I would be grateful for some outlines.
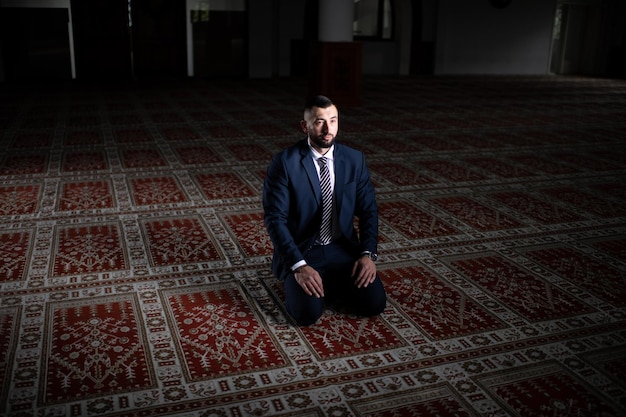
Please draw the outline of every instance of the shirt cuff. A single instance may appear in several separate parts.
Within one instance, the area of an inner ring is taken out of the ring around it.
[[[302,260],[298,262],[291,266],[291,268],[290,268],[292,272],[299,268],[299,267],[303,266],[307,264],[305,260]]]

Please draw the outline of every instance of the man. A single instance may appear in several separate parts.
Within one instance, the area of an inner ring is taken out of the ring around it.
[[[274,275],[284,283],[286,310],[298,325],[307,326],[315,323],[323,313],[325,302],[338,309],[361,316],[376,316],[386,308],[386,295],[376,269],[378,230],[378,212],[374,190],[363,153],[335,142],[339,123],[338,110],[328,97],[316,96],[306,102],[301,128],[307,137],[274,156],[269,166],[264,184],[263,201],[265,225],[274,247],[272,266]],[[358,218],[358,234],[355,228],[355,217]]]

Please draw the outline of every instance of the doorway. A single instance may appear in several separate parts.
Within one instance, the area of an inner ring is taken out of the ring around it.
[[[185,0],[153,0],[149,1],[131,0],[131,28],[133,59],[133,76],[139,79],[154,78],[177,78],[186,76],[186,60]]]
[[[182,77],[186,75],[185,21],[185,0],[142,0],[72,0],[71,5],[74,24],[75,45],[77,69],[77,78],[84,80],[122,80],[156,78]]]
[[[120,80],[132,78],[131,52],[131,39],[129,27],[129,7],[128,0],[71,0],[71,9],[74,32],[75,57],[77,78],[81,80]]]
[[[603,11],[601,3],[593,0],[557,1],[552,43],[552,51],[550,65],[550,73],[564,75],[585,75],[589,76],[602,74],[604,69],[601,64],[605,53],[604,49],[605,41],[603,34]]]
[[[248,20],[246,4],[246,0],[216,1],[203,0],[193,1],[187,0],[187,8],[191,35],[188,39],[188,48],[190,52],[189,67],[189,75],[200,77],[245,77],[248,73],[247,46],[248,28]]]
[[[3,7],[0,16],[0,34],[3,46],[0,58],[0,81],[19,79],[74,79],[92,81],[184,77],[188,76],[211,77],[246,77],[248,73],[248,13],[246,0],[58,0],[63,6],[36,8],[40,3],[20,0],[19,6]]]

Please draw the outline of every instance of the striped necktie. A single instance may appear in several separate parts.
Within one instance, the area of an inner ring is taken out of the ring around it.
[[[322,218],[319,238],[321,243],[325,245],[331,242],[332,238],[332,206],[333,194],[331,184],[331,179],[326,157],[322,157],[317,160],[320,168],[320,183],[322,195]]]

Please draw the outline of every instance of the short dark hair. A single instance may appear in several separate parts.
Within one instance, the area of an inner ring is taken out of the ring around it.
[[[323,108],[327,108],[333,105],[333,102],[327,97],[322,95],[310,96],[305,102],[304,110],[309,110],[314,107]]]

